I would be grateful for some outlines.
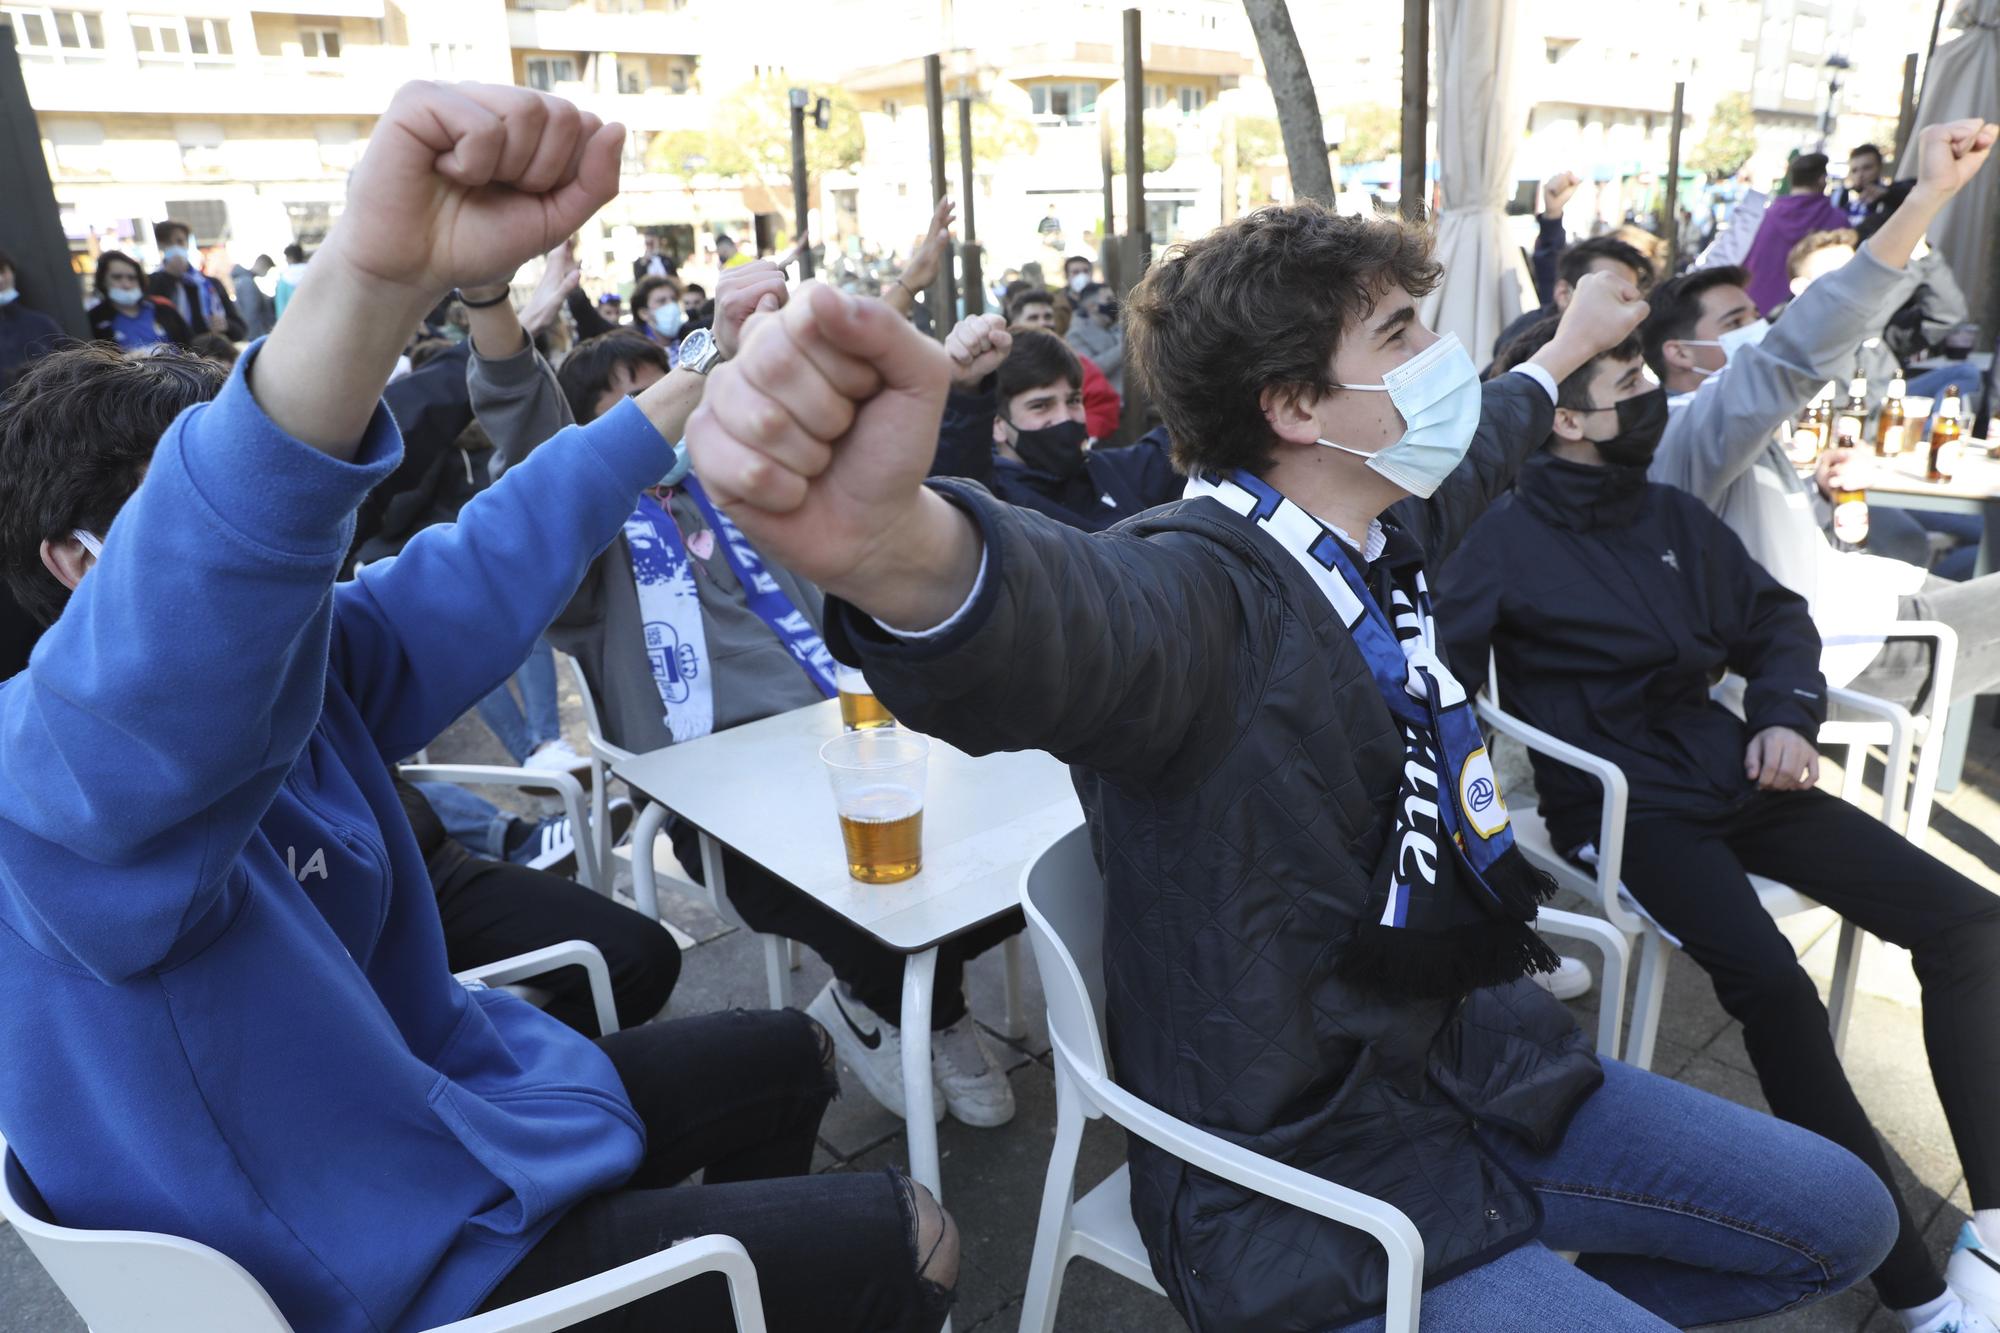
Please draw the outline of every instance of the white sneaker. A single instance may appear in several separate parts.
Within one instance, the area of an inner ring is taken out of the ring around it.
[[[1960,1293],[1948,1285],[1944,1297],[1918,1310],[1901,1310],[1893,1312],[1902,1320],[1908,1333],[1997,1333],[1995,1324],[1971,1306]],[[1929,1312],[1920,1318],[1919,1310]]]
[[[805,1010],[832,1036],[838,1054],[877,1102],[897,1117],[905,1117],[905,1088],[902,1069],[902,1046],[899,1026],[883,1019],[836,980],[829,980]],[[941,1121],[946,1110],[943,1098],[934,1098],[934,1118]]]
[[[1968,1220],[1963,1224],[1945,1271],[1945,1279],[1949,1287],[1964,1301],[1968,1308],[1990,1321],[2000,1322],[2000,1254],[1988,1249],[1972,1222]]]
[[[590,769],[590,760],[573,749],[566,740],[560,738],[545,743],[523,761],[522,767],[536,771],[570,772],[579,774],[588,773]]]
[[[1579,959],[1565,956],[1560,959],[1559,967],[1553,973],[1530,973],[1531,979],[1562,1001],[1576,999],[1589,993],[1594,984],[1594,978],[1589,966]]]
[[[969,1126],[987,1128],[1005,1125],[1015,1116],[1016,1107],[1010,1081],[994,1059],[979,1028],[969,1013],[948,1028],[932,1033],[933,1075],[946,1108],[955,1117]]]

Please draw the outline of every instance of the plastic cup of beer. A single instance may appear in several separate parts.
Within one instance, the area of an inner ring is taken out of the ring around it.
[[[857,668],[837,665],[836,681],[843,726],[850,731],[892,726],[896,720],[877,698],[862,672]]]
[[[921,870],[922,815],[929,741],[923,737],[893,725],[846,732],[824,743],[820,752],[832,785],[851,877],[865,883],[886,884],[909,879]]]

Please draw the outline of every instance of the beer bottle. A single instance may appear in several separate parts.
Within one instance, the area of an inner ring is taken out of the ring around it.
[[[1904,400],[1906,389],[1905,381],[1900,375],[1890,381],[1887,394],[1877,425],[1874,450],[1880,457],[1895,457],[1904,451],[1908,424]]]
[[[1865,378],[1858,376],[1849,381],[1847,400],[1839,408],[1831,438],[1837,441],[1843,436],[1849,436],[1857,443],[1864,435],[1864,429],[1868,411],[1866,400],[1867,387]]]
[[[1832,386],[1830,382],[1810,403],[1792,435],[1788,450],[1789,460],[1801,468],[1811,466],[1826,446],[1831,418],[1830,406]]]
[[[1865,547],[1870,525],[1866,489],[1841,489],[1837,487],[1832,490],[1832,528],[1836,540],[1849,547]],[[1859,440],[1857,435],[1844,433],[1837,437],[1838,447],[1858,450]]]
[[[1936,483],[1949,481],[1956,471],[1960,446],[1961,429],[1959,419],[1962,409],[1958,385],[1949,385],[1936,413],[1930,440],[1927,480]]]

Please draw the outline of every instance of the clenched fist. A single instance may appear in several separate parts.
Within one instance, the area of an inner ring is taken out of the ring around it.
[[[967,316],[953,329],[944,346],[952,364],[952,380],[955,387],[967,393],[976,393],[981,382],[1005,361],[1012,348],[1012,336],[1003,317],[983,314]]]
[[[739,355],[716,369],[686,432],[695,474],[761,551],[788,568],[891,624],[923,629],[948,617],[971,588],[981,550],[976,529],[954,506],[922,486],[935,454],[952,365],[944,350],[878,300],[852,297],[818,283],[807,283],[784,307],[750,320]]]
[[[435,297],[454,287],[484,286],[504,280],[528,259],[549,250],[617,194],[623,129],[556,97],[526,89],[467,83],[414,82],[404,86],[378,121],[362,160],[350,177],[347,208],[321,253],[361,278]]]

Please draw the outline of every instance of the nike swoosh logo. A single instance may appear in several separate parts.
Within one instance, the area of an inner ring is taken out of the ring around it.
[[[1974,1249],[1966,1251],[1976,1259],[1990,1268],[2000,1272],[2000,1264],[1986,1254],[1983,1250]]]
[[[837,1010],[854,1035],[870,1050],[879,1049],[882,1039],[879,1030],[865,1032],[857,1025],[840,1000],[836,989],[832,996]]]

